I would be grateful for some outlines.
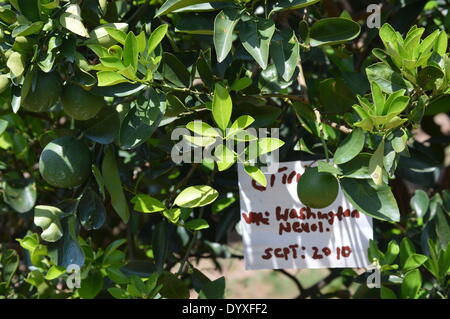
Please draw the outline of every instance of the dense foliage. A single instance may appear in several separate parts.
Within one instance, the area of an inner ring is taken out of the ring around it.
[[[336,177],[348,200],[361,212],[374,217],[375,241],[370,244],[369,256],[382,271],[382,289],[369,289],[365,284],[367,275],[352,269],[336,269],[318,285],[299,291],[299,297],[324,297],[320,290],[336,278],[340,278],[340,287],[326,297],[379,297],[388,298],[448,298],[450,259],[450,203],[449,136],[434,121],[435,115],[450,112],[449,1],[390,0],[381,2],[381,28],[369,28],[365,20],[374,18],[365,10],[371,1],[295,0],[243,0],[211,2],[199,0],[0,0],[0,221],[0,296],[10,298],[188,298],[190,288],[198,292],[200,298],[219,298],[224,296],[226,277],[211,281],[196,268],[195,260],[209,258],[220,268],[219,258],[242,258],[228,244],[227,235],[237,229],[239,207],[236,169],[238,161],[255,181],[265,187],[267,181],[259,165],[223,145],[215,149],[215,158],[198,163],[174,163],[171,156],[175,143],[171,133],[177,128],[186,128],[195,134],[184,138],[197,148],[206,148],[218,139],[255,142],[259,156],[279,149],[280,161],[328,159],[319,163],[318,170]],[[70,275],[66,267],[73,264],[81,266],[81,288],[68,288],[65,281]],[[259,138],[243,131],[247,128],[280,128],[280,136]],[[414,138],[418,128],[430,136],[424,142]]]

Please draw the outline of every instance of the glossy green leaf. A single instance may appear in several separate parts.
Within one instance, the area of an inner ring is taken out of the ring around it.
[[[365,135],[362,129],[357,128],[352,131],[342,142],[336,150],[333,160],[334,164],[340,164],[347,163],[361,153],[365,143]]]
[[[233,151],[228,148],[227,146],[220,144],[215,148],[214,155],[217,159],[216,163],[219,171],[223,171],[227,169],[233,165],[236,161],[236,156]]]
[[[181,207],[189,208],[200,207],[208,205],[215,201],[218,196],[218,192],[210,186],[204,185],[200,185],[196,186],[191,186],[183,190],[175,199],[174,204]]]
[[[105,186],[110,195],[111,200],[111,204],[116,212],[124,223],[128,222],[130,213],[129,212],[127,203],[123,189],[116,161],[115,156],[109,147],[105,153],[105,155],[102,164],[102,175],[104,180]]]
[[[401,294],[402,298],[413,299],[417,298],[418,292],[422,285],[422,278],[419,270],[417,268],[406,273],[401,286]]]
[[[389,186],[384,186],[378,187],[371,181],[364,179],[342,178],[340,181],[341,186],[346,198],[361,212],[378,219],[390,221],[400,221],[400,215],[397,203]]]
[[[403,266],[403,269],[405,272],[419,267],[425,263],[428,259],[428,257],[424,255],[420,254],[413,254],[409,255],[405,262]]]
[[[275,35],[270,46],[270,53],[275,64],[278,73],[281,78],[286,81],[290,81],[296,69],[297,65],[300,61],[299,41],[297,39],[294,32],[287,30],[283,30],[283,31],[275,33]]]
[[[275,31],[275,25],[273,21],[257,17],[253,17],[255,18],[243,20],[239,25],[239,37],[244,47],[247,51],[255,60],[259,64],[263,70],[267,68],[269,55],[269,49],[272,37]]]
[[[160,293],[164,298],[173,299],[185,299],[189,298],[189,289],[186,285],[183,280],[180,279],[175,275],[169,272],[163,272],[158,279],[158,285],[162,285]]]
[[[349,19],[345,18],[325,18],[319,20],[312,25],[310,29],[310,45],[313,47],[325,45],[331,45],[348,42],[354,39],[359,35],[361,28],[359,24]]]
[[[280,0],[275,3],[273,8],[271,12],[269,13],[271,14],[275,12],[287,10],[294,10],[306,7],[315,4],[321,0]]]
[[[152,238],[153,253],[156,267],[157,271],[162,272],[164,264],[168,254],[169,244],[169,238],[168,227],[166,222],[162,221],[156,225]]]
[[[147,53],[148,54],[152,53],[163,39],[165,36],[168,30],[168,25],[166,24],[162,24],[154,30],[151,34],[149,38],[148,44]]]
[[[388,246],[384,257],[382,261],[385,264],[392,264],[395,260],[399,254],[400,250],[400,248],[398,244],[393,240],[391,240],[388,244]]]
[[[121,125],[119,138],[121,146],[128,149],[134,148],[143,143],[151,137],[153,133],[158,127],[165,113],[166,107],[166,100],[164,94],[158,92],[149,87],[145,94],[140,94],[131,110],[127,114]]]
[[[168,52],[164,52],[163,57],[163,75],[165,79],[166,79],[175,85],[179,87],[189,87],[190,81],[190,75],[184,64],[174,55]]]
[[[423,218],[428,210],[430,201],[428,196],[425,191],[419,189],[415,191],[413,196],[410,201],[410,205],[413,210],[415,211],[418,218]]]
[[[155,198],[145,194],[138,194],[131,199],[131,203],[134,204],[133,210],[144,213],[149,213],[158,212],[162,211],[166,209],[165,205],[160,201]]]
[[[55,242],[59,240],[63,235],[62,227],[60,221],[61,216],[62,212],[59,208],[51,206],[39,205],[34,208],[34,224],[37,226],[42,228],[41,238],[48,242]]]
[[[12,208],[19,213],[24,213],[29,211],[32,209],[36,202],[37,195],[35,182],[32,180],[21,179],[17,180],[6,181],[4,185],[3,194],[4,201]]]
[[[63,27],[76,34],[83,37],[89,37],[88,31],[84,25],[81,16],[81,10],[79,4],[69,4],[64,11],[60,16],[59,21]]]
[[[103,279],[102,275],[98,272],[90,272],[86,279],[81,280],[81,286],[78,290],[78,292],[83,299],[93,299],[99,294],[103,287]]]
[[[199,219],[194,219],[189,221],[184,224],[185,227],[191,230],[196,231],[203,229],[209,228],[209,225],[206,220],[198,218]]]
[[[226,8],[217,15],[214,21],[214,34],[213,39],[218,63],[222,62],[226,58],[230,51],[232,46],[233,37],[233,33],[234,29],[238,22],[240,17],[239,11],[233,8]]]
[[[218,0],[216,0],[210,1],[212,0],[167,0],[159,9],[156,13],[155,18],[161,16],[161,15],[165,15],[173,11],[186,7],[205,3],[214,2]]]
[[[259,168],[249,165],[245,165],[244,168],[245,172],[254,180],[264,187],[268,186],[267,185],[267,181],[266,177]]]
[[[373,81],[377,83],[384,92],[389,93],[393,93],[396,91],[403,89],[408,90],[408,91],[413,89],[413,85],[408,81],[403,78],[400,74],[394,71],[388,66],[385,64],[380,62],[372,65],[366,68],[367,78],[368,76],[369,81]]]
[[[213,117],[216,123],[220,129],[225,130],[228,126],[231,117],[232,111],[232,101],[227,89],[220,84],[218,82],[215,87],[212,105],[212,111]]]
[[[106,210],[104,206],[101,198],[92,188],[88,187],[84,192],[82,196],[78,205],[78,215],[81,223],[85,229],[89,230],[98,229],[104,224],[106,217]]]
[[[204,285],[199,293],[199,299],[222,299],[224,298],[225,288],[225,277],[221,277],[217,279],[209,282]]]

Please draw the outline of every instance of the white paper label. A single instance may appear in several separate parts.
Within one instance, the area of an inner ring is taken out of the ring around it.
[[[305,166],[309,166],[312,162],[303,162],[298,161],[279,163],[278,171],[274,174],[266,174],[267,184],[265,189],[251,179],[245,172],[242,165],[238,166],[239,187],[240,191],[241,226],[244,244],[244,253],[246,269],[331,268],[360,268],[369,266],[367,252],[369,245],[369,239],[373,239],[372,218],[356,210],[345,198],[341,189],[333,204],[323,209],[311,209],[302,204],[298,198],[297,191],[297,185]]]

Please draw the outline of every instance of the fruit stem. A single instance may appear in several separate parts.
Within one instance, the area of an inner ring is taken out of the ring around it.
[[[319,137],[321,141],[322,147],[323,147],[327,163],[328,161],[329,163],[329,151],[326,143],[324,138],[323,125],[322,121],[321,120],[321,115],[318,109],[316,108],[314,108],[314,112],[316,117],[316,121],[319,129]]]

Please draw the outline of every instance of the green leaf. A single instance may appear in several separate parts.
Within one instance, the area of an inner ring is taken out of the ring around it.
[[[418,85],[425,90],[436,90],[439,86],[439,80],[444,78],[444,72],[439,68],[435,66],[425,66],[427,67],[421,69],[418,73],[417,80]]]
[[[231,49],[233,40],[233,33],[234,29],[240,18],[240,15],[238,10],[234,8],[226,8],[217,15],[214,21],[214,30],[213,39],[218,63],[222,62],[227,56]]]
[[[222,299],[224,298],[225,288],[225,277],[221,277],[217,279],[209,282],[204,285],[203,286],[199,293],[198,299]]]
[[[383,184],[383,180],[384,158],[384,148],[385,144],[384,139],[383,139],[372,156],[371,157],[369,163],[369,173],[373,181],[376,185],[381,185]]]
[[[84,42],[85,45],[90,44],[96,44],[101,45],[108,48],[117,43],[118,42],[123,45],[125,42],[126,36],[126,32],[128,28],[128,23],[109,23],[107,24],[101,25],[93,29],[89,34],[90,38]]]
[[[52,280],[58,278],[66,272],[66,270],[64,267],[60,266],[53,265],[48,271],[44,278],[47,280]]]
[[[269,153],[283,146],[284,142],[281,140],[277,138],[262,138],[258,139],[258,155],[262,155],[268,153]]]
[[[275,25],[273,21],[257,17],[245,19],[239,25],[239,36],[242,44],[249,54],[253,57],[263,70],[267,69],[269,54],[269,48],[272,37],[275,31]]]
[[[138,56],[139,52],[138,49],[138,45],[136,37],[133,32],[130,31],[127,35],[127,36],[125,40],[123,51],[123,57],[124,65],[127,66],[132,66],[134,70],[137,70]]]
[[[333,160],[334,164],[340,164],[347,163],[358,155],[362,150],[364,146],[365,140],[365,135],[362,129],[357,128],[353,130],[351,134],[346,137],[336,150]]]
[[[3,132],[7,129],[8,125],[8,121],[1,119],[0,120],[0,135],[4,133]]]
[[[278,73],[285,81],[290,81],[293,75],[300,60],[299,42],[296,37],[294,31],[286,29],[276,33],[272,41],[270,48],[270,52]]]
[[[221,137],[220,133],[217,129],[212,127],[208,124],[207,123],[200,120],[196,120],[190,122],[186,124],[186,128],[193,132],[202,136],[215,137]]]
[[[435,48],[434,48],[437,53],[442,56],[445,56],[447,50],[448,44],[448,37],[445,31],[441,31],[435,43]]]
[[[400,74],[394,71],[387,65],[381,62],[372,65],[366,68],[367,78],[368,76],[369,81],[373,81],[377,83],[384,92],[389,93],[393,93],[399,90],[404,89],[409,91],[413,89],[413,85],[408,81],[404,79]]]
[[[429,207],[430,201],[428,196],[425,191],[419,189],[417,190],[416,190],[413,196],[410,201],[410,205],[412,209],[416,212],[416,214],[419,219],[423,219]]]
[[[23,213],[27,212],[31,210],[35,204],[37,196],[36,185],[34,181],[25,179],[6,181],[3,187],[3,197],[5,202],[18,213]]]
[[[156,225],[152,238],[153,253],[155,262],[156,269],[159,273],[163,271],[165,261],[167,257],[169,250],[169,236],[167,223],[164,220]]]
[[[128,277],[118,268],[120,267],[110,267],[106,268],[106,273],[109,279],[110,279],[116,283],[119,284],[127,284],[129,281]]]
[[[235,162],[236,160],[236,156],[232,150],[231,150],[226,146],[222,144],[220,144],[215,148],[214,155],[217,159],[216,164],[217,162],[218,169],[219,171],[223,171],[227,169],[232,166]]]
[[[403,268],[408,258],[413,254],[415,254],[416,251],[413,244],[409,239],[405,237],[405,238],[402,239],[400,246],[400,266]]]
[[[108,148],[105,153],[105,155],[102,164],[102,175],[104,180],[105,186],[110,195],[111,199],[111,204],[114,209],[124,223],[128,222],[130,213],[129,212],[127,202],[123,190],[115,157],[112,151]]]
[[[162,24],[154,30],[151,34],[149,38],[147,52],[148,56],[149,55],[153,52],[166,35],[168,29],[168,25],[166,24]]]
[[[20,261],[18,253],[15,250],[11,249],[6,250],[5,248],[0,255],[0,262],[3,266],[3,268],[1,274],[2,279],[4,284],[8,287],[9,287],[10,283],[16,272],[19,266]]]
[[[44,25],[42,21],[38,21],[28,25],[21,25],[15,28],[12,32],[12,37],[17,38],[15,37],[22,36],[28,36],[37,33],[39,33],[42,29]]]
[[[60,16],[59,21],[63,27],[76,34],[80,36],[88,38],[89,36],[88,32],[82,21],[81,14],[81,10],[79,4],[70,4]]]
[[[172,223],[174,223],[174,224],[178,222],[182,212],[180,208],[170,208],[172,209],[167,209],[163,211],[163,215]]]
[[[174,205],[181,207],[189,208],[200,207],[205,206],[215,201],[218,196],[218,192],[210,186],[204,185],[200,185],[196,186],[192,186],[185,189],[175,198]]]
[[[90,272],[86,279],[81,280],[81,286],[78,290],[79,295],[84,299],[93,299],[99,294],[103,287],[103,279],[102,275],[98,272]]]
[[[310,29],[310,45],[313,47],[325,45],[332,45],[342,43],[353,40],[359,35],[361,28],[359,24],[350,19],[344,18],[325,18],[319,20],[312,25]]]
[[[382,300],[383,299],[397,299],[397,297],[394,291],[387,287],[383,285],[382,284],[380,291]]]
[[[98,86],[102,87],[106,86],[110,86],[121,83],[127,82],[131,82],[131,81],[125,78],[125,77],[114,71],[101,71],[97,73],[98,85]]]
[[[400,248],[398,244],[393,240],[391,240],[388,245],[385,255],[382,261],[384,263],[382,264],[387,264],[389,265],[393,263],[397,257],[400,251]]]
[[[120,145],[123,147],[128,149],[135,148],[150,138],[159,125],[164,115],[166,108],[166,99],[164,94],[158,92],[151,88],[148,88],[145,94],[140,94],[131,110],[127,114],[122,123],[119,136]]]
[[[243,130],[245,129],[252,124],[255,120],[252,116],[246,115],[242,115],[233,122],[230,128],[230,131],[227,137],[231,136],[236,131]]]
[[[372,154],[364,153],[360,153],[354,158],[348,162],[343,164],[340,164],[339,167],[342,171],[342,173],[345,177],[349,177],[359,179],[371,179],[368,169],[369,162]]]
[[[410,255],[409,255],[405,262],[403,266],[403,271],[407,272],[408,271],[419,267],[425,263],[428,259],[428,257],[424,255],[418,254],[412,254]]]
[[[196,231],[203,229],[209,228],[209,225],[206,220],[199,218],[198,219],[194,219],[184,224],[185,227],[191,230]]]
[[[241,91],[252,85],[252,79],[248,77],[243,77],[234,81],[230,88],[231,90],[236,91],[236,92]]]
[[[183,280],[180,279],[175,275],[169,272],[163,272],[158,279],[158,285],[162,285],[160,292],[163,298],[174,299],[185,299],[189,298],[189,289],[186,285]]]
[[[160,201],[155,198],[148,196],[150,195],[142,194],[138,194],[131,199],[131,203],[134,204],[133,210],[144,213],[151,213],[163,211],[166,209],[165,205]]]
[[[84,129],[84,135],[93,141],[102,144],[109,144],[115,141],[119,134],[120,124],[119,114],[114,108],[104,107],[100,111],[95,117],[89,120],[83,122],[82,126]]]
[[[396,200],[395,199],[389,186],[384,186],[378,187],[371,181],[364,179],[342,178],[340,181],[343,191],[347,199],[361,212],[378,219],[398,222],[400,219],[400,215]]]
[[[22,75],[25,69],[26,63],[25,57],[22,54],[18,52],[12,52],[8,58],[7,62],[7,66],[10,70],[13,77],[18,77]]]
[[[321,172],[326,172],[334,175],[338,175],[342,174],[342,172],[339,168],[334,166],[333,164],[323,161],[319,161],[318,164],[318,171]]]
[[[62,227],[60,221],[61,216],[62,212],[59,208],[51,206],[39,205],[34,208],[34,224],[37,226],[42,228],[41,238],[48,242],[55,242],[59,240],[63,235]]]
[[[232,111],[232,101],[230,96],[226,88],[221,85],[222,84],[216,83],[215,87],[212,105],[212,111],[213,117],[216,123],[220,129],[225,130],[228,126],[231,117]]]
[[[244,169],[247,174],[253,179],[257,182],[264,187],[268,186],[267,185],[267,180],[265,176],[260,169],[254,166],[248,165],[244,165]]]
[[[314,4],[320,1],[321,0],[280,0],[275,3],[273,8],[270,13],[270,15],[275,12],[287,10],[294,10],[309,6]]]
[[[214,202],[212,206],[211,210],[213,214],[217,214],[219,213],[231,205],[236,201],[236,199],[235,197],[232,197],[228,198],[223,198]]]
[[[206,3],[218,1],[219,0],[212,0],[214,1],[208,0],[167,0],[160,8],[156,13],[155,18],[161,16],[161,15],[165,15],[173,11],[190,6]]]
[[[98,229],[104,224],[106,217],[106,210],[103,204],[102,200],[98,194],[92,190],[89,186],[83,193],[83,194],[78,205],[78,216],[83,227],[88,230]]]
[[[165,79],[166,79],[175,85],[179,87],[190,87],[190,74],[183,63],[174,55],[168,52],[164,52],[163,57],[163,75]]]
[[[414,299],[417,298],[418,293],[422,285],[422,278],[419,270],[418,269],[414,269],[414,270],[408,272],[405,276],[401,285],[401,294],[402,298]]]
[[[321,82],[319,88],[319,98],[320,102],[323,106],[324,111],[332,113],[341,113],[349,111],[356,102],[354,93],[341,78],[329,78]]]

